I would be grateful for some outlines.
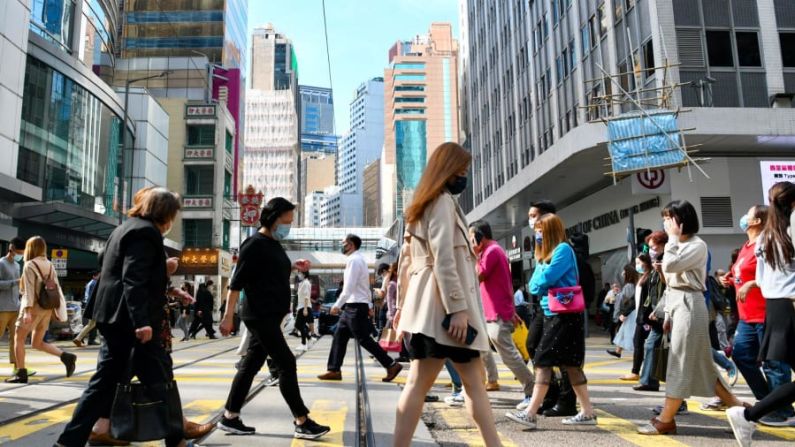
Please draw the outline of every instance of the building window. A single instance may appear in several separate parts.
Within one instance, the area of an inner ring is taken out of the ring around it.
[[[231,154],[233,153],[234,139],[232,135],[227,131],[228,132],[225,132],[226,139],[225,140],[225,148],[227,152],[227,153]]]
[[[715,67],[733,67],[734,65],[729,31],[706,31],[707,46],[709,65]]]
[[[229,220],[223,219],[223,224],[222,247],[222,248],[228,251],[230,248],[230,240],[231,224]]]
[[[57,45],[65,51],[71,52],[72,38],[72,31],[74,20],[75,0],[33,0],[31,5],[30,30],[48,41]]]
[[[425,62],[413,62],[411,63],[395,63],[393,69],[398,70],[425,70]]]
[[[424,103],[425,101],[425,97],[398,97],[394,99],[396,103]]]
[[[186,188],[185,190],[186,196],[210,195],[214,194],[213,190],[214,176],[213,174],[214,166],[200,165],[190,165],[185,167]]]
[[[225,171],[224,172],[224,198],[229,199],[227,200],[232,200],[232,193],[233,195],[232,186],[232,176],[229,172]]]
[[[644,80],[654,75],[654,69],[655,65],[654,56],[653,44],[652,40],[648,40],[642,47],[643,56],[644,62],[643,66],[644,72]]]
[[[589,20],[588,24],[589,28],[590,44],[591,48],[595,47],[598,39],[597,34],[597,26],[596,17],[592,15]]]
[[[397,81],[425,81],[425,75],[423,74],[397,74],[395,75],[394,76],[394,80]]]
[[[762,67],[757,32],[736,32],[736,37],[738,60],[740,67]]]
[[[183,243],[185,248],[212,248],[212,219],[183,219]]]
[[[587,24],[582,27],[581,31],[581,35],[582,41],[581,40],[582,50],[582,56],[584,60],[589,53],[590,46],[590,39],[589,24]]]
[[[187,144],[190,146],[215,146],[215,126],[211,125],[192,125],[187,127]]]
[[[626,10],[629,11],[635,5],[636,1],[637,0],[625,0],[626,6]]]
[[[780,35],[780,44],[781,48],[783,65],[784,67],[795,68],[795,33],[785,33],[781,32]]]
[[[605,11],[606,7],[603,1],[598,7],[597,11],[599,19],[600,33],[600,37],[605,37],[607,33],[608,27],[608,16]]]

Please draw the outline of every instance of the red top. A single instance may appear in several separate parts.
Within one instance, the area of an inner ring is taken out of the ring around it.
[[[515,311],[512,284],[512,279],[508,257],[496,241],[491,241],[481,252],[477,265],[478,273],[484,276],[480,286],[486,321],[496,321],[498,317],[504,321],[511,321]]]
[[[749,241],[744,244],[739,253],[736,262],[731,268],[729,276],[733,286],[738,290],[747,282],[755,280],[757,260],[754,252],[755,248],[755,242]],[[765,300],[759,287],[755,287],[750,289],[744,302],[737,300],[739,315],[741,320],[747,323],[764,323],[766,306]]]

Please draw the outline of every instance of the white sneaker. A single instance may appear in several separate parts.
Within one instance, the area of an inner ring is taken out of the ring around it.
[[[305,344],[300,344],[296,349],[296,351],[306,351],[308,350],[308,346]]]
[[[530,405],[531,397],[527,396],[525,399],[515,406],[516,410],[523,411],[527,409]]]
[[[745,407],[741,406],[737,406],[726,409],[726,415],[732,429],[734,435],[740,447],[750,447],[751,445],[753,434],[756,428],[756,424],[745,419]]]
[[[453,407],[460,407],[464,405],[465,399],[462,393],[453,393],[449,396],[445,397],[444,401],[448,406]]]
[[[510,411],[506,413],[506,417],[511,420],[526,427],[526,429],[535,430],[537,427],[537,416],[533,416],[531,417],[527,411]]]
[[[572,418],[567,418],[562,420],[562,425],[586,425],[593,426],[597,425],[597,415],[587,416],[582,412],[580,412]]]

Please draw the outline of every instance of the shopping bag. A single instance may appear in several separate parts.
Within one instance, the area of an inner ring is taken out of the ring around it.
[[[668,361],[668,357],[670,349],[667,334],[663,334],[661,342],[659,346],[654,348],[654,366],[653,375],[658,381],[665,382],[666,378]]]
[[[524,322],[520,322],[519,324],[515,326],[512,336],[513,341],[525,362],[529,361],[529,353],[526,346],[526,342],[529,332],[527,327]]]
[[[382,331],[381,337],[379,340],[379,346],[383,349],[388,352],[401,352],[402,348],[398,333],[398,332],[391,328],[387,328]]]

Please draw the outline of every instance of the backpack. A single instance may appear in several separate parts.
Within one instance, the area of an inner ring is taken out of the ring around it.
[[[39,290],[36,296],[36,303],[43,309],[48,310],[57,309],[60,305],[60,291],[57,283],[53,278],[51,266],[50,274],[46,280],[35,262],[32,262],[33,267],[36,269],[42,282]]]

